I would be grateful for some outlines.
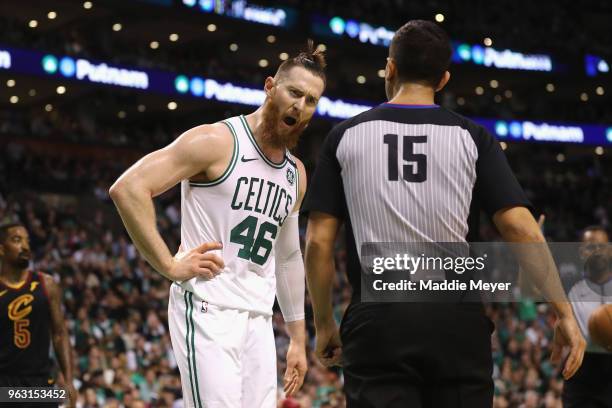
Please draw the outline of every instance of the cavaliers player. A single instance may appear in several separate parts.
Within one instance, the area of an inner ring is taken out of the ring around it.
[[[70,407],[74,407],[76,403],[76,391],[73,385],[73,373],[69,340],[61,308],[62,293],[60,288],[49,275],[29,269],[31,255],[28,232],[23,225],[15,223],[0,227],[0,387],[51,387],[55,381],[50,377],[49,351],[51,340],[63,375]],[[14,405],[21,407],[57,407],[57,403],[21,403]]]

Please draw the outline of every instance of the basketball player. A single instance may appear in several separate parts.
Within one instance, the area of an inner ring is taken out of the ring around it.
[[[52,277],[44,273],[32,271],[29,267],[31,256],[28,232],[23,225],[16,223],[0,227],[0,317],[0,387],[51,387],[55,381],[50,377],[49,352],[51,341],[60,365],[69,399],[70,408],[76,405],[76,391],[73,385],[73,372],[70,343],[61,308],[62,295],[61,290]],[[11,405],[22,407],[57,407],[58,404],[21,402]],[[9,402],[1,406],[11,406]]]
[[[303,164],[289,153],[308,124],[325,87],[324,57],[310,45],[307,51],[282,63],[274,76],[266,78],[264,88],[266,96],[262,106],[253,113],[190,129],[168,146],[146,156],[125,172],[111,188],[110,192],[128,232],[140,252],[157,271],[172,281],[169,304],[169,324],[173,347],[180,369],[184,401],[187,407],[207,408],[228,407],[276,407],[276,354],[271,318],[275,291],[291,338],[284,381],[286,394],[293,395],[301,387],[306,370],[304,308],[305,278],[298,233],[298,211],[306,186],[306,178]],[[177,184],[181,184],[181,253],[174,259],[156,228],[152,198]]]
[[[417,20],[407,23],[396,32],[390,46],[386,69],[385,84],[388,102],[341,123],[332,130],[324,142],[304,206],[309,215],[305,261],[317,335],[316,352],[323,363],[329,365],[343,363],[348,408],[437,407],[491,407],[493,398],[492,365],[490,337],[493,327],[481,303],[368,303],[360,301],[361,266],[359,255],[364,242],[465,242],[475,235],[478,209],[483,208],[493,220],[505,240],[512,242],[545,242],[537,223],[527,208],[530,204],[510,169],[498,142],[480,126],[434,103],[434,94],[448,83],[451,45],[445,32],[434,23]],[[332,283],[335,273],[333,253],[337,232],[344,221],[346,234],[348,278],[353,290],[352,300],[345,314],[339,333],[332,315]],[[572,348],[563,373],[568,379],[580,365],[585,344],[568,303],[553,303],[559,318],[556,328],[554,359],[558,359],[563,344]]]
[[[601,226],[591,226],[584,230],[581,237],[581,257],[585,263],[584,279],[576,283],[570,291],[568,297],[571,302],[582,333],[589,342],[582,365],[574,377],[565,382],[563,390],[563,407],[568,408],[581,408],[612,407],[612,354],[608,352],[602,347],[592,343],[589,335],[588,322],[591,315],[600,305],[612,303],[612,270],[609,238],[606,230]]]

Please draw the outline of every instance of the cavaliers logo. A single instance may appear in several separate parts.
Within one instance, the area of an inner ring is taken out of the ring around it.
[[[8,316],[10,320],[14,321],[14,344],[19,348],[25,349],[30,345],[31,339],[31,334],[28,328],[30,324],[30,320],[26,317],[32,312],[32,303],[34,299],[34,296],[30,294],[24,294],[14,299],[8,306]]]
[[[288,181],[290,185],[294,185],[295,179],[295,174],[294,170],[290,167],[288,168],[287,169],[287,174],[286,172],[287,181]]]

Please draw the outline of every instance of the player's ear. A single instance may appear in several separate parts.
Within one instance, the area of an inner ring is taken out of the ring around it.
[[[435,92],[437,92],[444,88],[444,87],[448,82],[450,80],[450,76],[451,76],[449,71],[445,71],[438,85],[435,89]]]
[[[265,79],[264,88],[264,90],[267,96],[271,96],[274,94],[274,90],[276,85],[276,81],[273,77],[269,76]]]
[[[387,61],[385,68],[385,79],[388,81],[392,81],[395,77],[397,73],[397,67],[394,59],[388,56]]]

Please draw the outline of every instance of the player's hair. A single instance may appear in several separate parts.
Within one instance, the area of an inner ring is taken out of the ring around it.
[[[2,243],[7,239],[9,230],[16,227],[25,227],[22,223],[18,222],[14,222],[10,223],[4,224],[0,226],[0,243]]]
[[[306,49],[302,51],[297,55],[284,61],[278,68],[276,74],[277,76],[286,73],[294,67],[301,67],[306,69],[323,80],[324,84],[326,84],[326,76],[325,72],[326,62],[324,53],[322,50],[315,48],[313,39],[308,39]]]
[[[597,231],[605,233],[607,235],[609,235],[607,230],[604,226],[600,225],[590,225],[592,226],[588,226],[581,231],[580,236],[581,237],[582,237],[588,232],[597,232]]]
[[[389,55],[396,63],[398,78],[401,82],[415,81],[423,82],[432,87],[436,87],[449,67],[452,54],[452,50],[449,37],[443,29],[433,22],[422,20],[411,20],[396,31],[390,45]]]

